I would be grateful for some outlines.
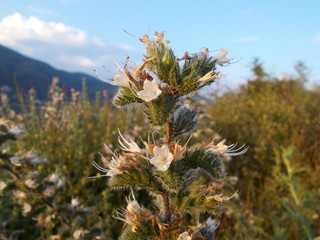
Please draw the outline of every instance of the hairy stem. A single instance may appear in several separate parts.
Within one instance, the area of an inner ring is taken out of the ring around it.
[[[173,141],[174,137],[173,132],[174,116],[172,115],[169,119],[167,123],[166,134],[166,140],[168,145]]]
[[[171,214],[172,216],[170,201],[170,196],[168,191],[164,190],[162,190],[162,195],[164,206],[165,212],[165,216],[168,222],[172,221],[171,220]],[[169,146],[171,142],[172,142],[174,138],[173,133],[173,129],[174,117],[172,114],[169,119],[167,123],[166,134],[166,141]]]
[[[171,221],[171,214],[172,216],[170,201],[169,194],[168,192],[164,190],[162,196],[164,205],[165,215],[166,220],[170,223]]]

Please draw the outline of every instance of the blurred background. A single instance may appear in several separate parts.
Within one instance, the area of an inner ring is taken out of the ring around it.
[[[200,125],[193,135],[190,145],[204,141],[211,141],[214,136],[227,139],[227,145],[237,142],[240,146],[245,143],[249,148],[247,153],[226,162],[228,176],[221,186],[229,197],[238,190],[238,194],[225,204],[225,213],[215,239],[315,239],[320,233],[320,67],[319,63],[320,52],[319,3],[315,1],[163,1],[118,1],[48,0],[1,1],[0,24],[0,76],[1,116],[0,229],[0,239],[117,239],[123,224],[112,217],[116,209],[124,204],[123,194],[108,189],[106,178],[87,179],[98,174],[90,162],[100,160],[99,152],[106,154],[103,148],[104,142],[118,151],[117,141],[118,129],[138,140],[140,135],[145,140],[149,130],[145,123],[142,111],[136,108],[115,109],[109,101],[117,89],[106,84],[94,77],[93,70],[97,70],[105,79],[112,79],[115,73],[116,63],[124,65],[127,57],[137,64],[141,64],[145,46],[137,39],[148,33],[152,38],[154,31],[163,31],[177,57],[182,57],[186,50],[191,54],[208,47],[211,55],[215,55],[222,48],[229,50],[232,63],[217,70],[228,74],[197,95],[188,97],[187,101],[199,111]],[[146,205],[151,204],[143,192],[138,192],[139,201]]]

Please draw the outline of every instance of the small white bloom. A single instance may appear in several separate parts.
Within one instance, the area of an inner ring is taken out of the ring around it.
[[[119,170],[120,167],[125,165],[126,164],[126,160],[124,157],[120,156],[120,157],[115,154],[112,151],[105,143],[104,145],[105,147],[113,156],[111,161],[109,161],[101,154],[100,154],[104,163],[106,164],[107,168],[104,168],[100,166],[94,161],[92,163],[93,166],[100,171],[106,173],[105,175],[96,176],[90,177],[88,178],[94,178],[108,176],[112,177],[122,173],[124,172]]]
[[[131,213],[140,211],[141,208],[139,204],[136,200],[132,189],[131,188],[131,193],[126,199],[128,205],[127,206],[127,211]]]
[[[118,72],[114,77],[114,84],[118,86],[126,87],[130,87],[130,81],[123,69],[121,69],[118,65],[117,72]]]
[[[217,74],[212,71],[210,71],[198,80],[200,82],[206,82],[214,80],[218,77],[218,74]]]
[[[32,208],[30,204],[26,203],[23,203],[23,214],[25,215],[29,212],[30,212]]]
[[[157,83],[156,79],[151,80],[153,81],[145,80],[144,83],[143,90],[138,92],[137,91],[137,96],[146,102],[149,102],[157,98],[162,92],[159,88]]]
[[[120,143],[120,148],[124,151],[132,152],[133,153],[137,153],[141,152],[141,149],[139,147],[132,139],[128,138],[128,140],[127,140],[124,138],[118,128],[119,136],[120,134],[120,139],[118,139],[119,145]]]
[[[160,148],[156,146],[153,149],[155,157],[154,156],[151,160],[150,158],[150,163],[154,165],[158,170],[163,171],[167,171],[173,159],[173,155],[171,153],[167,143]]]
[[[117,166],[118,168],[119,166],[116,160],[113,159],[110,163],[110,169],[106,175],[112,177],[118,175],[123,173],[119,170],[118,170]]]
[[[49,197],[51,197],[54,193],[55,189],[52,187],[47,187],[43,192],[44,196]]]
[[[79,229],[77,230],[73,233],[74,240],[75,239],[80,239],[84,237],[85,235],[86,234],[90,232],[87,230]]]
[[[30,179],[28,179],[25,181],[25,185],[30,188],[34,189],[38,187],[39,183],[38,185],[34,180]]]
[[[30,159],[30,163],[35,164],[33,165],[45,163],[46,161],[46,159],[42,158],[40,158],[36,156],[37,157],[34,157]]]
[[[132,200],[134,201],[129,202],[127,206],[127,210],[130,212],[138,212],[141,208],[139,204],[136,200]]]
[[[26,193],[23,192],[19,190],[15,190],[14,192],[14,196],[19,199],[27,198],[26,197]]]
[[[81,202],[80,201],[80,200],[76,198],[72,198],[71,203],[71,207],[75,208],[75,207],[79,206]]]
[[[59,188],[61,188],[65,186],[66,182],[67,182],[65,178],[61,178],[61,180],[60,178],[56,184],[56,187]]]
[[[0,181],[0,194],[7,186],[7,185],[4,181]]]
[[[12,164],[17,165],[15,166],[20,166],[22,164],[21,160],[18,156],[14,156],[9,158]]]
[[[221,141],[216,145],[216,146],[215,150],[221,153],[223,153],[228,150],[228,146],[224,144],[226,141],[226,139],[225,139]]]
[[[229,145],[229,146],[224,144],[226,141],[226,139],[224,139],[221,141],[216,145],[212,144],[210,149],[209,150],[215,153],[218,153],[223,154],[229,157],[241,155],[247,152],[248,148],[244,148],[245,146],[245,144],[240,147],[236,149],[234,148],[238,145],[236,144],[238,143]]]
[[[188,232],[185,232],[181,233],[177,239],[178,240],[191,240],[192,238],[189,234]]]
[[[11,134],[20,136],[21,135],[23,134],[23,130],[17,126],[13,126],[15,127],[12,127],[9,131]]]
[[[66,182],[67,182],[66,179],[59,174],[57,173],[53,173],[49,175],[47,179],[49,183],[50,182],[53,183],[57,188],[61,188],[65,186]]]
[[[110,161],[106,160],[103,156],[103,159],[106,164],[108,168],[109,169],[104,168],[100,166],[94,161],[93,161],[92,165],[100,171],[105,173],[107,174],[100,176],[108,176],[112,177],[122,173],[118,168],[120,167],[120,163],[117,161],[119,158],[112,157],[112,160]],[[96,177],[91,177],[94,178]]]
[[[228,50],[222,49],[212,58],[217,61],[216,62],[216,63],[221,66],[222,66],[226,63],[229,63],[232,59],[226,57],[226,56],[229,52]]]
[[[49,175],[48,180],[48,181],[52,183],[57,184],[60,178],[60,175],[56,173],[53,173]]]
[[[136,223],[137,212],[141,211],[141,208],[139,204],[136,200],[132,190],[131,188],[131,194],[126,198],[127,204],[128,204],[126,209],[122,208],[118,210],[120,211],[116,211],[117,214],[114,218],[124,222],[133,227],[134,230]]]
[[[114,77],[114,81],[113,81],[106,79],[102,78],[98,73],[99,72],[95,71],[95,75],[101,80],[111,85],[116,86],[126,87],[130,87],[130,80],[123,69],[119,66],[117,68],[117,73]]]
[[[51,235],[49,238],[49,240],[59,240],[62,238],[58,235]]]
[[[207,231],[211,232],[209,233],[214,233],[218,227],[220,223],[221,222],[215,219],[212,219],[211,216],[206,220],[206,224],[208,227]]]

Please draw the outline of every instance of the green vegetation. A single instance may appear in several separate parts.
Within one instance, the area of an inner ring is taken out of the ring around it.
[[[148,126],[144,121],[145,117],[142,111],[133,107],[119,110],[112,107],[106,95],[97,94],[96,101],[88,101],[85,88],[82,93],[73,92],[72,99],[68,100],[61,89],[53,83],[49,95],[50,99],[46,104],[39,106],[33,96],[24,100],[24,107],[22,113],[13,113],[8,102],[1,108],[1,118],[6,120],[1,122],[0,148],[0,239],[82,239],[116,239],[122,231],[132,238],[134,237],[129,228],[122,229],[122,222],[112,218],[118,208],[126,205],[125,197],[130,193],[123,194],[110,190],[104,178],[87,179],[98,174],[91,163],[100,159],[99,151],[104,155],[103,143],[112,145],[116,152],[121,152],[117,145],[118,131],[128,133],[136,139],[147,139]],[[290,240],[315,239],[320,233],[320,91],[306,89],[300,77],[283,81],[272,79],[266,74],[261,65],[256,64],[253,69],[257,76],[236,91],[230,91],[220,96],[215,96],[213,103],[207,106],[208,114],[199,115],[200,124],[190,143],[205,141],[210,141],[217,132],[227,139],[227,143],[239,142],[250,147],[247,153],[227,162],[227,179],[218,183],[230,197],[238,189],[238,194],[224,203],[225,210],[215,239],[286,239]],[[145,206],[152,204],[147,198],[145,192],[139,191],[135,198]],[[190,165],[195,164],[192,160],[192,154],[200,155],[204,160],[207,155],[196,148],[188,154]],[[182,128],[176,121],[177,135],[186,131],[191,131],[192,127]],[[183,208],[187,204],[178,197],[175,204]],[[14,126],[18,126],[25,131],[22,136]],[[197,102],[190,100],[190,104],[200,108]],[[184,112],[193,119],[193,112]],[[169,189],[175,189],[176,185],[169,185]]]
[[[319,203],[320,197],[320,92],[306,89],[301,80],[301,71],[298,78],[285,80],[270,79],[264,71],[261,64],[255,64],[253,68],[255,79],[250,81],[239,90],[227,93],[220,97],[216,97],[214,102],[209,108],[211,118],[215,125],[216,129],[221,129],[220,134],[232,141],[246,142],[250,149],[245,155],[231,161],[227,172],[232,175],[238,176],[239,181],[236,187],[239,191],[241,205],[232,206],[232,212],[224,222],[224,226],[231,230],[220,234],[224,236],[237,236],[236,239],[312,239],[320,234],[320,207]]]

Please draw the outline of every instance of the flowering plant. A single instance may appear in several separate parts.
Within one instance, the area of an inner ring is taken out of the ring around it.
[[[186,52],[182,58],[177,58],[172,49],[168,46],[169,42],[163,39],[163,33],[156,32],[154,41],[146,35],[138,40],[146,45],[146,53],[142,65],[134,68],[128,68],[129,62],[122,68],[118,67],[114,81],[104,80],[108,83],[122,87],[112,101],[116,106],[121,107],[132,104],[142,106],[150,125],[160,136],[157,140],[152,136],[153,141],[142,140],[140,144],[130,138],[126,138],[120,133],[119,144],[124,153],[118,154],[106,146],[107,150],[112,154],[111,161],[102,156],[104,166],[100,166],[97,162],[92,162],[95,167],[106,174],[97,176],[107,176],[109,187],[116,189],[124,189],[133,188],[146,190],[154,199],[155,206],[151,210],[139,205],[132,192],[127,207],[119,210],[115,218],[125,222],[125,227],[119,239],[213,239],[219,223],[218,218],[221,214],[223,209],[223,202],[227,200],[216,186],[225,177],[224,160],[246,152],[244,146],[237,149],[235,144],[227,146],[223,140],[217,144],[213,141],[188,147],[188,142],[181,145],[179,138],[184,134],[189,133],[196,127],[198,123],[196,110],[188,107],[184,104],[184,97],[214,82],[220,75],[216,70],[216,64],[223,66],[232,60],[226,57],[228,51],[223,49],[216,55],[211,57],[207,48],[201,52],[190,55]]]

